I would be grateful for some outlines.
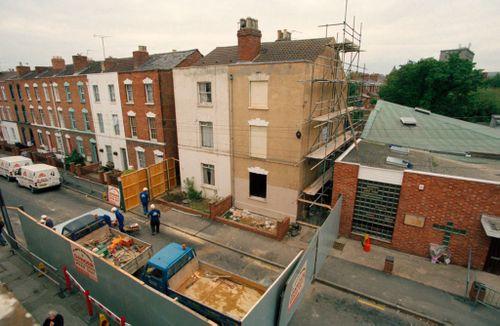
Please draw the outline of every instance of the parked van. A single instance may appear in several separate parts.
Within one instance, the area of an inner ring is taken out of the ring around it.
[[[62,179],[57,168],[46,164],[35,164],[33,165],[25,166],[19,169],[16,176],[17,181],[19,185],[27,188],[34,192],[41,189],[56,187],[60,186],[62,182]]]
[[[23,166],[32,165],[33,163],[31,159],[23,156],[11,156],[5,157],[0,158],[0,175],[6,177],[9,181],[14,180],[16,176],[16,172]]]

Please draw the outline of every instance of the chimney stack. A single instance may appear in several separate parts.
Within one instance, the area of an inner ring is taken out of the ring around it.
[[[240,28],[237,33],[238,41],[238,48],[239,60],[244,61],[250,61],[254,59],[260,52],[261,46],[261,32],[258,28],[258,20],[249,17],[245,19],[244,18],[240,19]]]
[[[16,66],[16,73],[18,77],[22,76],[30,72],[30,67],[28,66],[23,66],[20,62],[20,65],[18,66]]]
[[[49,67],[39,66],[35,66],[35,68],[34,68],[37,74],[41,73],[49,69],[47,68]]]
[[[77,72],[87,67],[89,63],[87,57],[80,54],[79,54],[72,56],[72,58],[74,67],[74,71]]]
[[[103,71],[106,72],[112,70],[113,67],[115,62],[114,59],[115,58],[109,57],[105,59],[102,65]]]
[[[138,68],[146,62],[149,58],[149,54],[147,51],[147,47],[145,46],[138,46],[138,50],[133,52],[134,69],[136,69]]]
[[[58,71],[64,70],[65,68],[65,61],[62,57],[58,56],[54,56],[51,61],[52,61],[52,66],[53,70]]]

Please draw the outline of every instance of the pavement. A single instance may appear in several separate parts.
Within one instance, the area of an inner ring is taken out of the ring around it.
[[[368,254],[363,252],[359,243],[348,239],[339,239],[345,243],[342,251],[332,250],[312,287],[291,322],[292,326],[310,323],[326,325],[325,320],[335,324],[391,324],[398,325],[427,323],[432,319],[437,324],[470,325],[496,325],[500,314],[483,306],[474,307],[467,301],[460,297],[465,291],[463,268],[456,266],[432,265],[423,258],[403,254],[372,245],[372,251]],[[140,238],[153,244],[153,249],[158,250],[170,241],[183,242],[196,247],[199,255],[202,259],[266,285],[270,284],[287,264],[307,245],[315,231],[313,227],[303,226],[300,235],[293,238],[288,236],[280,242],[223,224],[170,209],[158,203],[162,216],[161,235],[151,236],[148,223],[139,208],[126,213],[127,222],[140,222],[142,227]],[[88,325],[82,296],[77,294],[62,298],[58,287],[37,276],[30,267],[15,256],[11,256],[8,249],[0,247],[0,281],[6,282],[26,308],[39,322],[43,321],[48,310],[54,308],[75,321],[69,325]],[[37,216],[47,212],[59,222],[78,215],[97,205],[109,209],[109,205],[64,189],[54,192],[37,194],[28,201],[19,197],[15,186],[9,186],[12,193],[4,194],[7,205],[24,205],[28,213]],[[383,261],[388,254],[395,256],[394,275],[389,275],[382,272]],[[55,209],[50,203],[63,200],[70,202],[67,206]],[[357,301],[367,299],[374,305],[362,305]],[[335,322],[336,316],[342,313],[346,317]],[[410,317],[400,311],[417,313]],[[489,281],[498,282],[498,278],[488,274],[493,278]],[[342,295],[348,295],[349,299],[342,299]],[[475,271],[476,277],[481,274]]]

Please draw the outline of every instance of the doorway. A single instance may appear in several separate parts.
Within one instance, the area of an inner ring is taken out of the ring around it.
[[[122,169],[123,171],[128,170],[128,165],[126,149],[124,148],[120,148],[121,157],[122,165]]]
[[[493,274],[500,275],[500,238],[491,238],[490,247],[488,252],[487,259],[485,264],[484,271],[488,272]]]

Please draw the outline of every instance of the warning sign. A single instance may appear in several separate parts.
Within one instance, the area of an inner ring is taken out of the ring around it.
[[[97,282],[98,281],[93,256],[84,249],[72,243],[71,246],[72,253],[74,260],[76,270],[80,273],[84,275]]]
[[[288,305],[288,310],[290,313],[290,311],[300,296],[304,288],[307,274],[307,261],[306,261],[297,276],[293,282],[290,294]]]
[[[107,198],[109,203],[117,207],[120,207],[120,191],[118,187],[116,187],[108,185],[108,191]]]

